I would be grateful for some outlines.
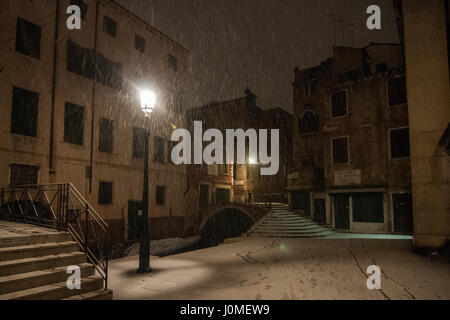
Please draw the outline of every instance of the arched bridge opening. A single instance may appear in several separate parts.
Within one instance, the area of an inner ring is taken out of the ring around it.
[[[215,246],[224,241],[225,239],[239,237],[244,233],[248,231],[255,222],[255,221],[245,210],[235,207],[225,207],[227,208],[222,208],[214,212],[205,222],[201,228],[200,232],[201,234],[201,248]]]

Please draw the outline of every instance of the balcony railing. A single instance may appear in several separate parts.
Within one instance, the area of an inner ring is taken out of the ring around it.
[[[109,228],[107,224],[71,183],[66,183],[62,184],[57,184],[22,186],[3,188],[0,189],[0,219],[27,223],[54,229],[60,231],[67,231],[71,233],[74,239],[79,245],[81,249],[87,256],[89,260],[94,266],[104,281],[106,290],[108,283],[108,264]]]

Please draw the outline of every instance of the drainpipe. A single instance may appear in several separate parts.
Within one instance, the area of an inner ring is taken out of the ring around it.
[[[60,0],[57,0],[56,3],[55,31],[54,32],[53,65],[52,84],[51,111],[50,129],[49,162],[49,177],[50,183],[54,183],[55,178],[54,161],[54,119],[55,107],[56,91],[57,59],[57,52],[59,32],[59,18],[60,4]]]
[[[91,125],[91,139],[90,144],[91,148],[90,153],[89,178],[89,193],[92,193],[93,168],[93,159],[94,141],[94,137],[95,103],[96,85],[97,81],[97,51],[98,31],[99,9],[99,0],[96,0],[96,16],[95,25],[94,48],[94,62],[95,70],[93,87],[92,98],[92,102]]]

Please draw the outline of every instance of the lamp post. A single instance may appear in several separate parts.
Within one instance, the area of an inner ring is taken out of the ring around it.
[[[150,239],[148,227],[148,213],[149,201],[148,197],[149,193],[149,164],[148,166],[149,158],[149,136],[148,125],[145,129],[144,146],[144,166],[143,189],[143,203],[142,218],[143,224],[141,230],[139,252],[139,266],[138,273],[149,273],[152,271],[150,267]],[[148,120],[155,107],[156,96],[151,90],[143,90],[141,93],[141,108],[144,113],[146,119]]]

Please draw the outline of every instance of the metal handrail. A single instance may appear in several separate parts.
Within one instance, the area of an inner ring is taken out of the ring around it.
[[[0,219],[24,222],[57,230],[70,232],[73,238],[78,244],[103,279],[106,290],[108,283],[108,270],[109,226],[81,194],[71,182],[58,184],[14,186],[0,189]]]

